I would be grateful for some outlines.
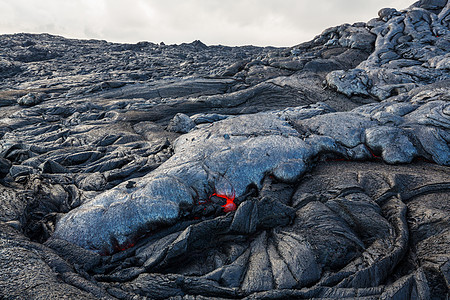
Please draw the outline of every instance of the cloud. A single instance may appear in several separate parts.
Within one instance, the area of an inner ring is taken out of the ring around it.
[[[407,8],[413,1],[399,0],[325,0],[321,1],[301,0],[163,0],[44,0],[39,1],[17,0],[0,0],[0,33],[30,32],[39,33],[44,32],[77,38],[95,38],[118,42],[134,42],[146,40],[154,42],[178,43],[187,42],[199,39],[208,44],[242,45],[246,44],[284,46],[291,46],[310,39],[328,27],[346,23],[368,20],[376,16],[379,9],[384,7]]]

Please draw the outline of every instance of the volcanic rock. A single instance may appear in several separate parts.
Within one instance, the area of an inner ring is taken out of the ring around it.
[[[35,94],[37,93],[30,93],[22,97],[17,100],[17,103],[22,106],[33,106],[40,103],[44,100],[45,96],[45,94],[41,93]]]
[[[167,130],[180,133],[188,133],[191,129],[195,127],[195,122],[188,116],[184,114],[180,113],[179,113],[174,116],[174,117],[169,123]]]
[[[445,299],[449,291],[449,276],[450,108],[449,69],[450,29],[450,2],[445,0],[419,1],[402,11],[387,7],[367,23],[346,24],[327,29],[311,41],[288,48],[208,46],[199,41],[175,45],[149,43],[121,44],[95,40],[77,40],[48,35],[20,34],[0,36],[0,178],[0,298],[17,299],[63,298],[92,299],[345,299]]]
[[[6,159],[2,158],[0,158],[0,176],[4,177],[5,175],[9,173],[9,170],[11,166],[11,162]]]

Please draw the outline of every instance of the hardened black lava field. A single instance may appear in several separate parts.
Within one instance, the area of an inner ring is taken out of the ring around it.
[[[380,9],[379,16],[365,23],[346,24],[325,30],[311,41],[289,48],[208,46],[199,41],[178,45],[148,43],[120,44],[96,40],[77,40],[44,34],[0,35],[0,299],[449,299],[450,270],[450,0],[422,0],[401,11],[390,8]]]

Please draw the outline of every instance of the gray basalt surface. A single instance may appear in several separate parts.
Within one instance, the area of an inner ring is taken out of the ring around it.
[[[72,40],[50,35],[17,34],[0,36],[0,299],[204,299],[445,299],[449,294],[450,136],[450,78],[449,74],[450,2],[443,0],[421,0],[405,10],[381,9],[378,17],[366,23],[346,24],[326,30],[311,41],[289,48],[208,46],[199,41],[178,45],[148,43],[116,44],[103,41]]]
[[[366,24],[372,34],[376,34],[375,48],[368,58],[352,70],[338,70],[331,72],[327,75],[327,83],[341,92],[349,96],[355,94],[372,96],[382,100],[403,92],[407,92],[418,86],[444,80],[449,79],[450,57],[448,50],[450,46],[450,32],[448,26],[450,22],[450,4],[445,1],[430,1],[439,9],[435,11],[424,9],[424,4],[429,1],[419,1],[404,11],[398,11],[394,9],[382,9],[379,13],[379,18],[370,21]]]

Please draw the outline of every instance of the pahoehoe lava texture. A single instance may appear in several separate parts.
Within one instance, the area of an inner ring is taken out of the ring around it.
[[[199,41],[178,45],[148,43],[116,44],[103,41],[72,40],[50,35],[17,34],[0,36],[0,266],[0,298],[13,299],[239,299],[446,299],[450,283],[450,171],[450,0],[421,0],[401,12],[390,8],[381,9],[377,18],[365,23],[347,24],[327,29],[311,41],[289,48],[208,46]]]

